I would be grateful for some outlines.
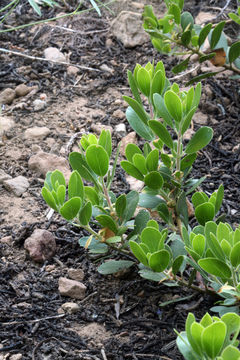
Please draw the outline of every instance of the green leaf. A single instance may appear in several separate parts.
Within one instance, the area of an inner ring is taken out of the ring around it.
[[[118,229],[117,230],[117,225],[116,223],[111,216],[103,214],[101,215],[96,216],[96,219],[100,224],[103,228],[107,228],[111,230],[114,234],[116,234]]]
[[[240,41],[238,41],[231,45],[230,49],[229,50],[228,59],[229,57],[229,62],[232,63],[240,56]]]
[[[189,127],[191,123],[192,118],[197,109],[197,107],[193,107],[187,114],[184,118],[181,128],[181,133],[182,135],[186,132]]]
[[[238,24],[240,25],[240,18],[237,14],[233,13],[228,13],[228,16],[234,21]]]
[[[188,168],[190,168],[196,159],[197,155],[196,153],[191,153],[193,154],[190,154],[184,157],[181,161],[180,170],[183,171]]]
[[[136,81],[134,77],[134,76],[130,70],[128,70],[127,73],[128,78],[128,82],[130,86],[132,93],[136,101],[140,104],[142,103],[142,101],[138,90]]]
[[[198,264],[202,267],[201,268],[210,274],[217,276],[221,278],[226,279],[231,278],[232,275],[231,270],[227,264],[225,262],[215,258],[206,258],[198,260]]]
[[[201,343],[201,336],[204,329],[202,325],[200,323],[194,322],[193,323],[191,326],[191,333],[194,343],[195,347],[194,349],[197,353],[201,355],[200,359],[204,358],[202,357],[203,353]]]
[[[240,242],[239,242],[235,244],[231,251],[230,255],[230,259],[232,266],[237,267],[240,263]]]
[[[171,218],[170,215],[168,208],[165,202],[163,202],[159,204],[157,208],[158,213],[161,218],[167,223],[165,224],[168,224]]]
[[[112,237],[107,239],[106,242],[108,244],[113,244],[120,243],[122,239],[121,240],[121,236],[114,236]]]
[[[136,100],[131,98],[127,96],[123,96],[123,98],[129,105],[134,111],[138,116],[141,121],[147,126],[147,125],[149,118],[148,114],[145,111],[142,105],[137,102]]]
[[[62,172],[58,170],[56,170],[51,173],[51,183],[54,190],[57,191],[58,186],[60,185],[64,185],[66,188],[66,184],[64,176]]]
[[[144,123],[133,109],[132,107],[128,107],[126,113],[126,117],[129,123],[132,128],[138,135],[146,140],[151,141],[154,139],[154,135],[149,126]]]
[[[157,208],[157,207],[163,200],[158,196],[148,194],[144,193],[140,193],[139,207],[140,206],[146,208],[153,209]]]
[[[213,320],[211,316],[207,313],[203,316],[203,317],[200,322],[201,325],[205,328],[213,323]]]
[[[130,162],[124,160],[120,162],[121,166],[126,172],[128,174],[141,181],[145,180],[144,179],[144,176],[142,174],[137,168],[137,167]]]
[[[181,12],[179,6],[176,4],[172,4],[169,9],[168,12],[168,13],[173,15],[174,17],[174,19],[177,25],[178,24],[179,26],[181,19]]]
[[[72,198],[66,202],[64,204],[60,209],[60,213],[63,217],[64,218],[69,221],[70,220],[74,219],[78,213],[81,207],[82,202],[80,197],[74,197]]]
[[[119,196],[116,201],[115,205],[115,209],[118,217],[121,219],[123,215],[126,208],[126,203],[127,203],[126,199],[126,195],[124,194],[123,194]]]
[[[153,131],[162,141],[165,145],[172,149],[173,147],[173,142],[171,136],[164,125],[158,121],[156,120],[150,120],[148,123],[150,127]]]
[[[141,242],[146,245],[149,249],[149,252],[152,253],[157,252],[159,248],[159,244],[161,240],[162,236],[160,232],[155,228],[151,227],[147,227],[142,231],[141,236]]]
[[[135,257],[139,260],[139,262],[143,264],[143,265],[148,267],[148,262],[147,257],[145,253],[142,249],[140,245],[134,241],[130,240],[129,243],[130,248]]]
[[[176,93],[171,90],[170,90],[166,92],[164,96],[164,101],[168,111],[172,117],[173,117],[176,122],[180,122],[182,118],[182,104],[180,99]]]
[[[45,187],[43,187],[41,193],[43,198],[48,205],[49,206],[56,211],[58,211],[55,199],[54,198],[50,191]]]
[[[92,204],[93,205],[99,205],[99,197],[96,191],[93,187],[87,186],[85,186],[84,189],[84,191],[86,199],[88,199]]]
[[[109,158],[111,157],[112,151],[112,145],[111,134],[109,130],[102,130],[98,141],[98,145],[100,145],[105,149],[107,153]]]
[[[199,59],[199,63],[202,63],[206,61],[211,59],[216,56],[216,53],[214,52],[209,54],[208,54],[200,57]]]
[[[115,261],[117,260],[111,260],[105,262],[98,267],[98,272],[103,275],[107,275],[116,273],[122,270],[127,269],[136,263],[132,262],[134,261],[124,260]]]
[[[161,158],[161,159],[164,165],[168,167],[170,169],[172,164],[172,160],[170,156],[166,154],[162,153],[160,154]]]
[[[96,181],[96,176],[89,167],[83,155],[77,152],[71,152],[69,156],[69,161],[73,170],[77,170],[81,177],[88,181],[92,181],[92,182]]]
[[[217,214],[221,207],[224,195],[224,186],[221,184],[218,189],[217,192],[216,200],[215,205],[215,214]]]
[[[204,203],[200,205],[198,205],[195,209],[195,215],[200,225],[206,225],[204,224],[208,221],[214,220],[213,219],[215,215],[215,208],[213,204],[209,203]]]
[[[99,16],[101,16],[101,12],[98,6],[94,0],[90,0],[91,3],[94,9],[95,9]]]
[[[202,333],[202,345],[205,353],[212,359],[219,355],[221,350],[222,349],[226,334],[226,326],[222,321],[218,321],[214,323],[205,328]]]
[[[182,265],[184,261],[184,259],[183,255],[178,255],[180,256],[177,256],[173,262],[172,267],[172,273],[175,275],[179,272]]]
[[[167,280],[166,275],[165,275],[162,273],[158,273],[151,271],[153,270],[148,269],[144,269],[139,271],[140,276],[145,279],[158,282],[161,281]]]
[[[192,30],[194,24],[194,20],[192,15],[190,14],[192,13],[185,11],[187,12],[183,12],[181,16],[181,26],[184,32],[187,27],[188,30]]]
[[[74,171],[73,171],[70,177],[68,185],[68,195],[69,199],[73,198],[74,197],[79,197],[82,199],[83,199],[84,193],[84,188],[82,180],[77,170],[76,170]]]
[[[216,27],[215,27],[211,33],[211,37],[210,44],[211,49],[214,49],[217,44],[218,43],[222,33],[225,23],[225,21],[221,21],[223,22],[218,23]]]
[[[218,71],[216,72],[210,72],[199,75],[193,78],[185,84],[187,85],[185,86],[188,86],[198,81],[202,81],[202,80],[216,75],[217,73],[218,75]]]
[[[165,83],[165,76],[161,70],[158,70],[154,75],[152,82],[151,90],[152,94],[159,93],[157,94],[161,95],[164,89]]]
[[[222,360],[239,360],[240,358],[240,351],[235,347],[231,345],[229,345],[229,346],[225,348],[221,354]],[[239,23],[240,25],[240,20]]]
[[[186,46],[190,43],[191,39],[191,32],[192,31],[188,30],[184,32],[181,37],[181,41],[184,46]],[[182,66],[181,70],[177,71],[179,72],[185,70],[187,68],[190,57],[190,55],[188,58],[184,60],[181,64],[183,64],[184,61],[184,66]],[[171,70],[175,73],[173,70],[173,69]]]
[[[225,346],[230,345],[228,344],[233,344],[234,342],[238,337],[240,329],[240,318],[238,314],[232,312],[228,312],[228,313],[223,315],[221,319],[226,325],[227,327],[227,332],[224,345]]]
[[[194,153],[200,150],[206,146],[211,140],[213,136],[213,131],[210,127],[204,126],[198,129],[198,130],[191,139],[188,144],[185,150],[186,153],[189,154]]]
[[[170,259],[170,255],[168,251],[166,250],[160,250],[152,254],[151,255],[149,258],[149,265],[152,270],[156,272],[160,272],[164,271],[167,267],[169,263]]]
[[[208,24],[202,28],[199,35],[198,42],[199,47],[201,47],[206,39],[212,27],[212,24],[210,23]]]
[[[133,157],[133,163],[136,167],[143,175],[147,174],[148,171],[146,165],[146,161],[145,157],[141,154],[135,154]]]
[[[150,171],[156,171],[158,168],[159,155],[159,151],[157,149],[153,149],[147,156],[146,161],[146,166],[149,172]]]
[[[41,16],[41,12],[40,8],[37,4],[36,1],[32,0],[28,0],[29,3],[37,14],[40,16]]]
[[[131,233],[130,235],[131,237],[136,234],[140,234],[142,231],[147,225],[150,218],[150,215],[148,211],[143,209],[139,211],[135,218],[134,225],[134,229]]]
[[[203,192],[198,192],[194,193],[191,200],[192,200],[193,205],[195,208],[200,205],[209,201],[208,196]]]
[[[136,144],[130,143],[131,144],[127,144],[125,151],[125,155],[127,159],[129,162],[133,162],[133,156],[136,154],[141,154],[142,156],[142,151],[140,149]]]
[[[188,58],[182,61],[178,64],[173,67],[172,70],[173,73],[176,74],[185,70],[188,66],[190,58],[190,55]],[[188,30],[187,32],[182,35],[186,34],[190,34],[190,38],[191,38],[191,34]],[[186,41],[188,40],[184,39],[185,43],[186,43]],[[188,43],[190,41],[189,39]],[[183,38],[183,36],[181,37]],[[183,43],[183,39],[182,40]]]
[[[138,70],[137,77],[137,83],[140,90],[146,97],[149,97],[150,95],[150,90],[151,78],[148,71],[144,68],[142,67]]]
[[[160,174],[159,172],[155,171],[150,171],[144,178],[144,183],[151,189],[158,189],[162,188],[163,184],[163,178]]]
[[[174,128],[172,120],[172,118],[169,113],[165,105],[164,100],[162,96],[158,94],[154,94],[153,96],[153,100],[156,110],[158,118],[159,117],[163,118],[164,121],[172,128]]]
[[[126,203],[126,208],[124,212],[124,216],[123,217],[125,221],[126,221],[130,220],[133,216],[139,201],[139,195],[137,191],[131,191],[126,195],[127,205]]]
[[[206,240],[204,236],[200,234],[198,234],[193,238],[192,243],[193,250],[202,257],[204,253],[206,244]]]
[[[79,220],[81,224],[85,226],[88,225],[89,222],[91,218],[92,214],[92,205],[90,201],[88,201],[82,208],[79,213]]]
[[[102,146],[98,145],[91,145],[87,148],[86,153],[86,159],[89,166],[95,174],[99,175],[100,176],[105,176],[108,170],[109,164],[109,159],[108,155],[106,151]]]
[[[182,355],[183,355],[184,359],[189,360],[196,360],[196,358],[195,353],[193,356],[193,352],[190,344],[189,343],[186,332],[181,332],[177,338],[176,343],[179,350]]]
[[[59,185],[61,186],[58,186],[57,192],[57,196],[58,202],[60,205],[64,205],[63,204],[65,200],[66,192],[66,187],[63,185]]]
[[[186,194],[183,192],[182,191],[177,201],[176,208],[177,213],[180,217],[186,227],[188,227],[188,209],[186,201]]]

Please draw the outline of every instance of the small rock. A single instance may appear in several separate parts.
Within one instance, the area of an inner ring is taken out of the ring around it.
[[[106,64],[102,64],[100,67],[100,70],[107,72],[111,74],[115,73],[113,72],[115,71]]]
[[[20,97],[23,96],[27,95],[31,90],[31,88],[24,84],[22,84],[18,85],[15,89],[15,92],[16,96]]]
[[[78,312],[80,308],[78,304],[71,302],[67,302],[63,304],[62,304],[61,308],[65,311],[63,312],[66,312],[70,314],[72,314]]]
[[[54,265],[48,265],[45,267],[45,271],[47,272],[51,272],[55,270],[56,268],[56,266]]]
[[[44,109],[45,109],[45,108],[47,105],[46,101],[38,99],[34,100],[32,104],[33,104],[34,111],[40,111]]]
[[[19,353],[18,354],[14,354],[10,356],[9,360],[21,360],[23,357],[23,355]]]
[[[39,175],[37,176],[41,176],[45,177],[46,173],[49,171],[53,171],[56,169],[62,171],[67,181],[67,179],[69,179],[71,173],[68,162],[65,158],[57,156],[58,155],[53,154],[49,154],[45,152],[40,152],[30,157],[28,164],[29,169],[30,169],[34,171]]]
[[[10,236],[4,236],[6,237],[2,237],[0,240],[0,243],[9,245],[10,247],[12,244],[12,237]]]
[[[25,240],[24,247],[29,253],[31,259],[37,262],[43,262],[50,259],[54,256],[56,249],[56,244],[54,235],[50,232],[46,230],[40,229],[35,229],[31,236]]]
[[[199,111],[198,111],[194,114],[193,119],[194,123],[196,123],[202,125],[206,125],[208,122],[208,116]]]
[[[209,101],[210,100],[213,98],[213,93],[210,85],[208,84],[207,83],[204,87],[204,91]]]
[[[79,68],[75,66],[68,66],[67,69],[67,75],[71,77],[75,77],[78,73],[79,72]]]
[[[12,178],[11,176],[6,173],[5,172],[4,170],[0,169],[0,184],[2,184],[4,180],[8,180]]]
[[[36,144],[33,144],[32,147],[32,152],[35,153],[41,152],[42,150],[40,146]]]
[[[126,117],[124,112],[119,109],[117,111],[116,109],[113,113],[113,117],[117,118],[123,120],[121,119],[125,119],[125,117]]]
[[[138,45],[142,45],[149,41],[149,36],[145,32],[142,26],[142,15],[138,13],[127,11],[121,11],[119,15],[113,21],[111,25],[111,29],[112,35],[116,37],[117,39],[121,41],[126,48],[132,48]]]
[[[143,9],[144,8],[144,4],[139,2],[132,2],[131,5],[137,9]]]
[[[46,127],[31,127],[33,128],[28,128],[24,133],[24,138],[27,139],[42,139],[49,135],[51,131]]]
[[[14,90],[10,88],[7,88],[1,92],[0,95],[0,104],[11,104],[15,97],[15,92]]]
[[[26,191],[30,185],[26,177],[20,176],[7,180],[4,180],[3,183],[4,187],[9,191],[13,192],[16,196],[20,197]]]
[[[122,137],[126,135],[126,127],[124,123],[119,123],[121,124],[116,125],[115,130],[116,133]]]
[[[112,127],[107,125],[103,125],[99,123],[95,123],[97,124],[92,124],[91,127],[92,131],[93,131],[98,135],[100,135],[101,131],[104,130],[109,130],[112,135],[113,129]]]
[[[136,179],[131,176],[127,175],[126,177],[126,181],[128,182],[130,186],[130,190],[141,191],[143,189],[144,185],[145,184],[141,181]]]
[[[200,25],[207,22],[211,22],[215,17],[216,19],[216,15],[212,13],[208,12],[199,12],[199,13],[195,19],[195,23]]]
[[[183,138],[185,140],[190,140],[193,136],[195,134],[194,130],[193,130],[190,128],[184,133]]]
[[[70,268],[68,271],[68,275],[70,279],[74,280],[81,281],[84,279],[84,271],[82,269],[78,269]]]
[[[122,137],[120,148],[120,154],[123,156],[125,156],[125,150],[126,146],[130,143],[132,143],[136,144],[137,143],[137,139],[136,134],[135,132],[130,132],[130,133],[123,138]]]
[[[44,50],[44,56],[46,59],[51,61],[51,60],[55,61],[64,62],[66,61],[66,59],[63,53],[58,49],[54,47],[50,47]]]
[[[14,128],[15,123],[10,117],[2,116],[0,116],[0,135],[1,135],[6,131],[10,130],[13,126]]]
[[[59,288],[58,288],[61,295],[66,296],[77,299],[82,299],[85,297],[86,287],[83,283],[80,282],[75,280],[71,280],[63,277],[60,277],[59,280]]]

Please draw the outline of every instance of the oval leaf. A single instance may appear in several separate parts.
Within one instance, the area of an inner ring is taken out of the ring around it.
[[[130,248],[135,257],[139,260],[139,262],[143,264],[144,266],[148,266],[148,262],[147,257],[145,253],[142,249],[140,245],[134,241],[130,240],[129,243]]]
[[[60,214],[67,220],[71,220],[75,218],[79,211],[81,207],[81,198],[77,197],[73,197],[75,198],[72,198],[66,202],[65,203],[60,209]]]
[[[150,127],[153,131],[162,141],[165,145],[172,149],[173,147],[173,142],[171,136],[164,125],[158,121],[156,120],[150,120],[148,123]]]
[[[132,262],[134,261],[125,260],[121,260],[117,261],[115,260],[111,260],[105,262],[98,267],[98,272],[103,275],[106,275],[116,273],[120,271],[121,270],[127,269],[136,263]]]
[[[180,122],[182,118],[182,104],[180,99],[176,93],[170,90],[166,92],[164,96],[164,101],[168,111],[175,121]]]
[[[203,330],[201,338],[202,342],[202,345],[205,353],[212,359],[216,358],[219,355],[224,343],[225,338],[227,329],[226,330],[226,326],[222,321],[218,321],[208,326]]]
[[[151,254],[151,256],[149,258],[149,265],[152,270],[156,272],[160,272],[164,271],[167,267],[169,263],[170,259],[170,255],[168,251],[166,250],[161,250]]]
[[[131,163],[131,162],[123,160],[120,164],[121,164],[121,166],[126,172],[126,173],[135,178],[142,181],[144,180],[144,176],[142,174],[136,167],[136,166]]]
[[[68,187],[68,196],[70,200],[73,197],[79,197],[82,199],[83,199],[84,193],[84,188],[82,180],[77,170],[75,170],[71,175],[69,180]]]
[[[208,144],[211,140],[213,136],[213,130],[209,127],[204,126],[199,129],[198,130],[191,139],[188,144],[185,150],[186,153],[189,154],[194,153],[200,150]]]
[[[160,174],[160,173],[156,171],[153,171],[149,173],[144,177],[144,183],[151,189],[158,189],[162,188],[163,184],[163,178]]]
[[[231,270],[229,267],[226,263],[218,259],[214,258],[207,258],[203,259],[199,259],[198,263],[201,267],[204,270],[210,274],[217,276],[221,278],[226,279],[231,278],[232,272],[231,274]]]
[[[231,45],[231,47],[230,47],[228,56],[229,60],[230,63],[234,62],[240,55],[240,41],[238,41]]]
[[[109,159],[108,155],[106,151],[102,146],[93,144],[87,148],[86,155],[86,159],[89,166],[95,174],[99,175],[100,176],[105,176],[108,170],[109,164]]]
[[[206,225],[204,224],[208,221],[214,220],[213,219],[215,215],[215,208],[213,204],[209,203],[204,203],[196,207],[195,211],[195,215],[200,225]]]

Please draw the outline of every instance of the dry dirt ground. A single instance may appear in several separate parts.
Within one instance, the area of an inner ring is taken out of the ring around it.
[[[121,96],[129,93],[126,70],[133,70],[136,63],[145,64],[153,58],[164,61],[169,78],[175,78],[170,70],[176,59],[158,55],[149,42],[131,49],[124,47],[121,42],[110,34],[110,23],[122,9],[142,13],[141,3],[118,1],[112,8],[115,14],[103,9],[102,18],[93,12],[23,29],[17,32],[0,33],[1,47],[12,51],[8,53],[0,52],[0,91],[9,88],[14,89],[20,84],[25,84],[33,90],[27,95],[15,98],[12,103],[3,107],[1,115],[13,123],[0,137],[0,169],[13,178],[23,176],[29,181],[29,187],[21,196],[17,196],[0,183],[0,193],[0,359],[101,359],[105,360],[146,359],[182,359],[175,346],[173,327],[182,331],[188,310],[200,317],[212,306],[213,300],[188,291],[156,284],[140,279],[135,272],[122,278],[104,277],[97,273],[96,269],[99,259],[89,260],[84,250],[77,243],[81,233],[54,214],[49,221],[46,216],[49,210],[41,197],[41,188],[45,178],[29,167],[29,159],[41,151],[67,158],[69,151],[75,150],[82,133],[95,131],[98,124],[110,126],[113,132],[113,143],[115,148],[123,136],[132,131],[124,116],[126,106]],[[223,209],[232,225],[240,223],[240,149],[239,82],[232,79],[226,74],[204,82],[202,98],[199,111],[194,122],[194,130],[203,124],[214,127],[214,138],[210,145],[200,153],[193,172],[199,177],[207,174],[207,179],[202,186],[202,190],[212,193],[223,182],[225,190]],[[56,236],[57,250],[54,258],[39,265],[30,260],[23,247],[24,242],[36,228],[47,229]],[[73,301],[80,307],[75,314],[60,311],[62,304],[72,300],[60,295],[58,289],[59,276],[68,276],[69,268],[82,269],[85,275],[83,282],[87,288],[85,299]],[[44,50],[50,46],[58,48],[73,66],[80,66],[72,73],[68,66],[12,55],[14,51],[36,57],[43,57]],[[193,10],[196,17],[200,11],[216,11],[225,5],[224,1],[186,1],[186,9]],[[15,15],[10,17],[8,26],[29,22],[35,15],[23,0]],[[119,166],[113,188],[119,193],[128,191],[129,186]],[[160,302],[192,295],[189,300],[161,307]],[[34,127],[47,127],[47,135],[31,135],[26,131]],[[117,134],[116,127],[120,122],[126,125],[126,134]],[[34,100],[46,101],[46,106],[38,111],[34,106]],[[55,10],[45,10],[44,16],[54,17]],[[183,86],[190,76],[176,79]],[[161,12],[159,1],[153,1],[154,6]],[[71,10],[71,3],[68,9],[64,8],[56,11],[62,13]],[[230,28],[233,34],[237,35],[235,28]]]

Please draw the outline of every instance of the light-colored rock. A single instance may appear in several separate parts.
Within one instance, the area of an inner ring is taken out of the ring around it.
[[[124,123],[121,123],[117,125],[116,124],[115,131],[118,135],[122,137],[126,135],[126,127]]]
[[[65,158],[57,156],[58,155],[53,154],[49,154],[45,152],[40,152],[30,157],[28,164],[29,169],[30,169],[37,173],[38,176],[42,176],[45,177],[46,173],[49,171],[53,171],[56,169],[62,171],[67,181],[67,179],[69,179],[71,173],[68,162]]]
[[[51,131],[46,127],[31,127],[33,128],[28,128],[24,133],[24,138],[27,139],[42,139],[49,135]]]
[[[195,134],[194,130],[193,130],[190,128],[184,133],[183,138],[185,140],[190,140],[193,136]]]
[[[62,304],[61,308],[65,311],[64,312],[71,314],[78,312],[80,308],[79,305],[73,302],[67,302],[63,304]]]
[[[23,84],[19,84],[15,89],[15,92],[16,96],[20,97],[23,96],[27,95],[31,90],[31,87],[26,86],[28,85]]]
[[[68,275],[70,279],[74,280],[81,281],[84,279],[84,271],[82,269],[78,269],[70,268],[68,271]]]
[[[21,360],[23,357],[23,355],[19,353],[18,354],[14,354],[10,356],[9,360]]]
[[[120,148],[120,154],[123,156],[125,156],[125,150],[126,146],[130,143],[132,143],[136,144],[137,143],[137,139],[136,134],[135,132],[130,132],[130,133],[123,138],[122,137]]]
[[[71,280],[67,278],[61,277],[59,279],[59,288],[58,288],[61,295],[66,296],[77,299],[82,299],[85,297],[86,287],[83,283],[80,282],[75,280]]]
[[[126,177],[126,181],[129,183],[130,189],[130,190],[141,191],[143,189],[144,185],[145,184],[141,181],[136,179],[131,176],[127,175]]]
[[[121,119],[121,120],[126,118],[125,113],[119,109],[117,111],[116,109],[113,113],[113,117],[120,119]]]
[[[16,95],[15,96],[15,92],[14,90],[10,88],[7,88],[3,90],[0,94],[0,104],[11,104],[14,99]]]
[[[4,116],[0,116],[0,135],[1,135],[6,131],[10,130],[13,126],[14,128],[15,123],[12,118]]]
[[[50,60],[61,62],[65,62],[66,60],[66,59],[63,53],[58,49],[54,47],[50,47],[44,50],[44,56],[46,59],[52,61]]]
[[[107,73],[113,74],[114,72],[115,71],[106,64],[102,64],[100,67],[100,71],[101,70],[105,72],[109,72]]]
[[[116,37],[117,39],[121,41],[126,48],[132,48],[138,45],[141,45],[149,41],[149,37],[143,29],[142,24],[142,15],[138,13],[127,11],[121,11],[119,15],[113,21],[111,25],[111,31],[112,35]]]
[[[42,151],[41,147],[37,144],[33,144],[32,147],[32,151],[33,153],[37,153]]]
[[[6,237],[2,237],[0,240],[0,243],[9,245],[10,247],[12,245],[13,241],[12,242],[12,237],[10,236],[4,236]]]
[[[4,170],[0,169],[0,184],[2,184],[4,180],[8,180],[12,178],[11,176],[7,174]]]
[[[202,113],[201,111],[198,111],[194,114],[193,119],[194,123],[196,123],[202,125],[206,125],[208,122],[208,117],[207,115]]]
[[[13,194],[19,197],[27,190],[30,184],[29,183],[26,177],[20,176],[14,178],[6,180],[3,181],[3,186],[9,191],[15,193]]]
[[[35,229],[31,236],[25,240],[24,247],[28,252],[32,260],[33,260],[37,262],[43,262],[50,259],[54,256],[56,249],[56,244],[54,235],[50,232],[46,230],[42,229]]]
[[[195,23],[200,25],[204,23],[211,22],[215,17],[216,19],[216,15],[212,13],[208,12],[199,12],[199,13],[195,19]]]
[[[46,101],[38,99],[34,100],[32,104],[34,109],[34,111],[40,111],[44,109],[45,109],[45,108],[47,105]]]
[[[109,130],[112,135],[113,129],[111,126],[105,125],[98,123],[95,124],[92,124],[91,127],[92,131],[93,131],[98,135],[100,135],[101,131],[104,130]]]
[[[75,77],[78,73],[79,72],[79,68],[75,66],[71,66],[73,65],[67,67],[67,75],[71,77]]]

